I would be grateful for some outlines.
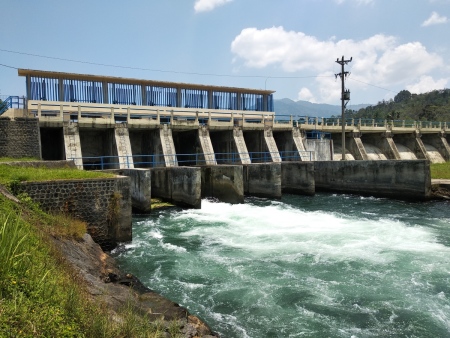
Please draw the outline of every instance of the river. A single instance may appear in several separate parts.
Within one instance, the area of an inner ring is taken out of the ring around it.
[[[122,269],[138,276],[145,285],[185,307],[201,318],[223,337],[253,338],[278,337],[450,337],[450,203],[443,201],[415,203],[385,199],[335,194],[318,194],[313,197],[286,195],[280,200],[246,198],[245,203],[236,205],[203,200],[201,210],[168,209],[154,212],[148,216],[135,216],[133,223],[133,241],[114,254]]]

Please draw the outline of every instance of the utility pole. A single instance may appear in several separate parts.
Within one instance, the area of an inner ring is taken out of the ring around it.
[[[342,121],[341,120],[342,128],[342,160],[346,160],[345,149],[345,128],[346,124],[345,119],[345,108],[347,104],[350,99],[350,91],[345,89],[345,82],[344,84],[345,79],[350,73],[344,70],[344,66],[348,64],[348,63],[352,61],[352,56],[349,60],[345,60],[343,55],[341,60],[337,59],[335,62],[341,65],[341,73],[335,74],[336,79],[339,76],[341,79],[341,105],[342,113],[341,111]]]

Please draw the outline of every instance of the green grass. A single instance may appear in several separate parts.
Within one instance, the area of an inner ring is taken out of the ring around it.
[[[445,162],[447,163],[435,163],[430,164],[431,178],[434,179],[450,179],[450,162]]]
[[[114,175],[107,173],[81,170],[74,168],[63,168],[29,167],[11,166],[4,164],[0,164],[0,184],[7,186],[12,182],[33,181],[59,180],[72,179],[78,179],[101,178],[114,177]]]
[[[74,233],[66,231],[77,223],[68,217],[48,215],[41,211],[35,210],[36,206],[27,207],[28,202],[18,205],[0,195],[0,337],[162,337],[167,328],[163,323],[151,322],[145,317],[138,314],[130,307],[125,307],[119,314],[121,321],[113,321],[109,316],[106,307],[92,302],[79,275],[67,264],[62,255],[53,245],[47,232],[51,228],[59,234],[76,238],[85,231],[85,225],[76,224],[79,230]],[[170,331],[172,337],[180,337],[179,324],[178,330]],[[169,328],[177,325],[169,324]]]
[[[106,306],[93,302],[80,275],[66,261],[61,252],[56,249],[50,238],[67,238],[77,240],[86,233],[86,224],[63,214],[47,214],[25,194],[18,196],[22,203],[17,205],[0,194],[0,337],[164,337],[167,332],[170,337],[181,337],[179,323],[150,322],[147,317],[136,312],[132,306],[125,306],[118,314],[121,320],[112,320]],[[79,170],[70,168],[56,169],[11,166],[0,164],[0,183],[10,188],[17,182],[28,181],[95,178],[114,177],[112,174]]]
[[[18,158],[0,157],[0,162],[16,162],[33,161],[39,161],[39,159],[31,157],[19,158]]]

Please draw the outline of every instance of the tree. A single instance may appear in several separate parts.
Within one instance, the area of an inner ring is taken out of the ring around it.
[[[394,102],[397,103],[406,102],[410,100],[412,95],[408,90],[401,90],[394,98]]]

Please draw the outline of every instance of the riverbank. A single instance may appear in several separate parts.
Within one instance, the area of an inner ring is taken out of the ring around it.
[[[432,179],[431,182],[431,198],[434,199],[439,199],[450,200],[450,179]]]
[[[86,232],[86,224],[62,215],[50,215],[43,212],[30,200],[22,196],[21,200],[10,194],[8,190],[0,186],[0,259],[2,263],[0,270],[0,336],[42,336],[125,337],[159,336],[170,337],[215,337],[210,330],[203,322],[183,308],[143,286],[136,277],[120,271],[112,258],[101,249]]]
[[[69,240],[54,239],[55,244],[67,260],[78,270],[86,285],[93,302],[106,304],[113,317],[117,317],[117,313],[126,306],[146,317],[151,321],[163,321],[167,328],[174,325],[178,326],[183,337],[199,337],[208,338],[216,337],[205,323],[195,316],[191,315],[188,310],[154,292],[143,285],[136,276],[120,271],[114,259],[102,250],[98,244],[94,242],[89,235],[85,234],[82,239],[77,241]]]

